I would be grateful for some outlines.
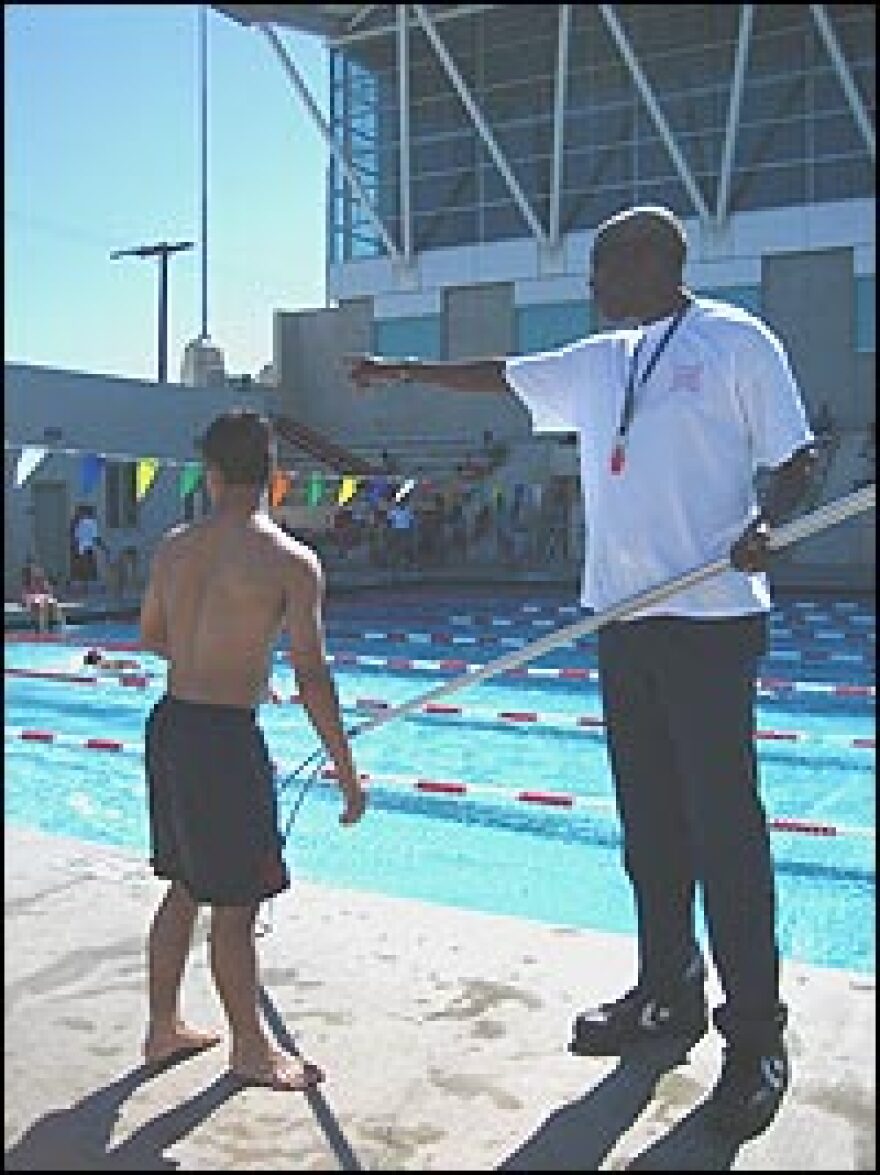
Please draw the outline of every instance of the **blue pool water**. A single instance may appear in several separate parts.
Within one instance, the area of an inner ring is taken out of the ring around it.
[[[338,827],[339,797],[331,782],[315,781],[296,815],[287,851],[295,877],[573,926],[633,932],[632,898],[620,863],[620,844],[602,731],[576,726],[578,716],[601,717],[597,682],[561,678],[552,670],[595,668],[595,639],[589,638],[529,663],[539,674],[497,678],[442,699],[463,709],[457,715],[410,715],[353,739],[357,767],[370,775],[371,809],[354,830]],[[758,730],[796,733],[798,741],[759,740],[763,796],[769,817],[833,828],[835,836],[779,828],[771,834],[778,881],[780,945],[784,956],[811,964],[874,972],[875,751],[852,741],[874,739],[873,665],[874,614],[864,603],[795,601],[774,611],[772,646],[761,672],[773,685],[760,694]],[[163,690],[163,662],[133,653],[151,675],[145,688],[121,686],[113,677],[91,684],[10,676],[11,668],[87,674],[80,657],[88,644],[137,639],[133,626],[87,625],[76,631],[77,645],[6,643],[6,821],[147,853],[147,830],[141,749],[145,715]],[[463,596],[442,602],[411,599],[389,607],[354,601],[333,604],[328,617],[328,651],[357,659],[334,668],[347,727],[368,719],[367,704],[408,702],[462,671],[438,666],[443,659],[485,663],[582,615],[559,598],[495,600]],[[285,703],[264,706],[260,714],[272,755],[281,765],[301,763],[318,745],[301,707],[286,700],[296,687],[280,649],[272,682]],[[573,808],[538,806],[515,799],[524,788],[574,796]],[[418,778],[464,783],[466,796],[427,795],[413,786]],[[22,728],[53,731],[63,739],[50,745],[21,740]],[[81,742],[91,737],[118,739],[124,752],[85,750]],[[502,711],[533,712],[540,720],[527,723],[500,718]],[[298,794],[298,785],[281,790],[283,817]]]

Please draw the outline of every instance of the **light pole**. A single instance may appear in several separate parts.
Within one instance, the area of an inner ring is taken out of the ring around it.
[[[118,250],[111,253],[109,258],[116,260],[125,257],[149,258],[158,256],[160,263],[159,299],[158,302],[158,383],[165,383],[167,376],[167,349],[168,325],[167,268],[169,255],[192,248],[195,243],[191,241],[184,241],[171,244],[164,242]]]

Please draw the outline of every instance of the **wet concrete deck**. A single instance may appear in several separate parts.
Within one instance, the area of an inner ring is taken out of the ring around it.
[[[686,1062],[666,1070],[657,1054],[625,1060],[575,1058],[566,1051],[572,1014],[586,1004],[614,996],[633,981],[634,951],[630,937],[581,931],[304,883],[273,903],[274,930],[260,941],[264,1010],[281,1041],[322,1065],[328,1078],[314,1093],[295,1094],[240,1087],[228,1076],[223,1045],[153,1075],[138,1064],[145,1003],[145,934],[162,889],[142,859],[82,843],[7,828],[5,866],[5,1169],[262,1170],[624,1170],[875,1170],[875,979],[869,976],[784,964],[783,993],[790,1006],[791,1091],[767,1132],[741,1145],[710,1133],[699,1104],[717,1076],[722,1044],[713,1032],[697,1045]],[[206,965],[205,928],[201,923],[185,987],[184,1012],[196,1023],[223,1025]]]

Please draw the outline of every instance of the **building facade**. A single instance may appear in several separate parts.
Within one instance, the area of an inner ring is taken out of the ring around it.
[[[561,346],[596,327],[585,275],[594,230],[605,217],[633,203],[665,203],[683,219],[690,239],[686,278],[693,291],[731,301],[761,315],[785,341],[811,417],[833,420],[834,451],[827,460],[825,497],[843,492],[866,473],[860,459],[875,413],[875,9],[869,5],[549,5],[545,4],[223,6],[223,11],[266,37],[331,150],[327,200],[327,310],[275,316],[275,364],[281,392],[294,414],[345,443],[373,452],[392,446],[405,464],[434,445],[469,448],[486,429],[509,443],[535,476],[535,461],[575,472],[575,455],[540,447],[514,397],[499,407],[413,385],[358,399],[346,384],[341,358],[346,350],[441,359],[530,352]],[[792,549],[790,559],[809,581],[811,568],[873,568],[873,516]],[[321,33],[329,50],[331,116],[325,124],[282,41],[284,25]]]

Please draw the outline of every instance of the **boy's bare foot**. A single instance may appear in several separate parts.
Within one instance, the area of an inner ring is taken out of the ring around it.
[[[230,1068],[232,1073],[244,1082],[284,1091],[303,1091],[316,1087],[324,1078],[324,1072],[314,1064],[276,1049],[268,1048],[258,1052],[233,1054],[230,1058]]]
[[[146,1063],[158,1063],[172,1058],[178,1054],[184,1054],[202,1050],[218,1044],[224,1037],[220,1032],[193,1028],[181,1022],[170,1029],[162,1031],[154,1031],[148,1034],[143,1046],[143,1055]]]

